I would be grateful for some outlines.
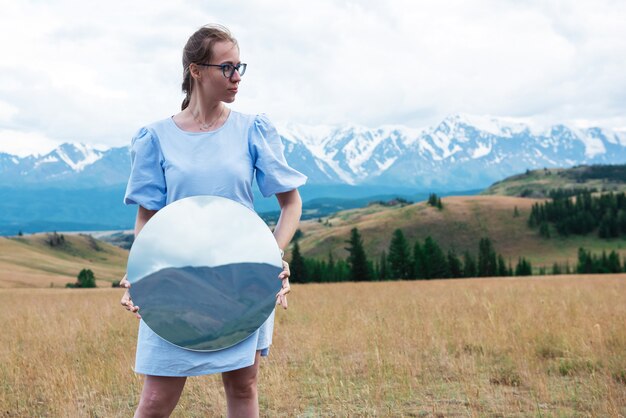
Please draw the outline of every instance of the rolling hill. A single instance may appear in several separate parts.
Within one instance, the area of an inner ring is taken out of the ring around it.
[[[128,252],[120,248],[95,239],[87,235],[65,235],[62,243],[53,247],[48,242],[49,234],[35,234],[21,237],[0,237],[0,288],[15,287],[64,287],[67,282],[75,282],[80,270],[84,268],[91,269],[94,273],[99,287],[111,287],[111,283],[119,281],[124,274]]]
[[[626,191],[626,165],[597,165],[593,166],[579,166],[567,169],[560,168],[544,169],[528,171],[523,174],[515,175],[495,183],[480,194],[486,195],[496,195],[530,197],[548,197],[550,190],[558,189],[578,189],[582,188],[593,189],[597,191]]]
[[[303,256],[326,259],[331,252],[335,258],[347,258],[346,243],[352,228],[357,226],[363,238],[365,249],[369,257],[377,259],[383,250],[387,250],[394,230],[401,228],[411,245],[418,239],[422,241],[428,236],[432,236],[445,250],[452,249],[461,254],[467,250],[476,255],[480,238],[489,236],[497,251],[514,264],[520,255],[528,258],[535,267],[551,267],[554,262],[576,264],[578,248],[582,247],[592,251],[617,250],[622,257],[626,256],[626,239],[602,240],[597,235],[561,237],[547,239],[540,236],[537,230],[528,228],[526,224],[531,207],[538,199],[503,196],[464,196],[443,198],[443,210],[432,207],[423,202],[405,206],[390,207],[379,205],[337,213],[333,216],[302,222],[300,228],[303,234],[299,242]],[[520,215],[514,214],[516,206]]]

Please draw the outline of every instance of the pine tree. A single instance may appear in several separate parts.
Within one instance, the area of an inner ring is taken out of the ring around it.
[[[607,259],[607,266],[608,273],[620,273],[621,271],[621,266],[619,256],[613,249],[609,255]]]
[[[388,280],[390,277],[389,264],[387,258],[386,251],[385,253],[384,249],[380,257],[379,266],[379,274],[380,280]]]
[[[491,277],[497,275],[497,258],[496,253],[489,238],[485,237],[480,240],[479,244],[478,267],[478,277]]]
[[[590,253],[589,253],[582,248],[579,248],[578,255],[578,262],[576,272],[579,274],[587,274],[594,273],[594,266],[593,260]]]
[[[426,265],[422,246],[420,244],[419,240],[416,240],[413,250],[413,277],[418,279],[422,279],[427,278]]]
[[[368,259],[367,262],[368,272],[368,276],[370,281],[378,281],[379,279],[378,273],[379,274],[377,266],[375,262],[371,260]]]
[[[76,287],[85,288],[95,288],[96,286],[95,277],[93,271],[89,269],[82,269],[79,273],[77,277],[78,282]]]
[[[349,245],[349,246],[345,248],[349,254],[347,261],[350,268],[350,279],[353,281],[367,281],[371,280],[370,271],[367,258],[365,253],[361,236],[357,228],[356,227],[351,230],[350,240],[346,241]]]
[[[497,260],[497,274],[498,276],[503,277],[508,276],[508,269],[505,261],[503,256],[502,255],[498,255]]]
[[[346,261],[341,259],[337,261],[336,266],[336,277],[337,281],[342,282],[350,280],[350,267]]]
[[[618,227],[620,234],[622,234],[626,235],[626,209],[622,209],[618,211],[617,220]]]
[[[409,247],[404,235],[400,229],[396,229],[394,232],[390,243],[388,259],[391,277],[397,279],[409,279],[412,273]]]
[[[436,242],[432,237],[428,236],[425,240],[423,250],[426,269],[426,278],[449,278],[449,268],[446,257],[444,253]]]
[[[454,278],[458,278],[463,277],[463,267],[461,262],[454,251],[450,250],[448,252],[448,259],[449,277]]]
[[[296,240],[293,245],[291,261],[289,265],[290,269],[290,281],[294,283],[305,283],[309,281],[306,272],[305,261],[300,252],[298,241]]]
[[[463,270],[463,277],[477,277],[477,267],[476,262],[473,256],[467,251],[464,253]]]
[[[529,261],[524,258],[525,257],[520,257],[518,261],[518,263],[515,270],[515,275],[518,276],[527,276],[532,275],[532,267]]]
[[[334,282],[338,281],[336,271],[336,266],[333,255],[331,251],[329,251],[327,267],[328,271],[327,273],[329,282]]]

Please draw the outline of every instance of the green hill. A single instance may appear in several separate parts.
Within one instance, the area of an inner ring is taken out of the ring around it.
[[[367,254],[371,258],[378,258],[382,251],[388,249],[393,231],[398,228],[402,229],[410,243],[432,236],[445,250],[452,249],[459,254],[467,250],[476,255],[479,241],[482,237],[490,237],[497,251],[514,264],[521,255],[528,258],[535,267],[551,267],[554,262],[568,263],[573,267],[577,261],[577,254],[580,247],[596,252],[617,250],[622,257],[626,256],[626,239],[603,240],[592,234],[582,236],[556,237],[548,239],[540,236],[537,230],[528,228],[527,221],[532,204],[540,200],[536,199],[504,196],[443,197],[443,210],[432,207],[423,202],[401,207],[389,207],[377,205],[337,213],[333,216],[301,222],[302,237],[299,242],[303,256],[326,259],[331,252],[335,258],[345,258],[347,254],[345,241],[349,238],[350,228],[357,227],[362,234]],[[514,215],[516,206],[518,215]]]
[[[563,189],[587,189],[599,192],[606,191],[626,191],[626,165],[596,165],[592,166],[579,166],[567,169],[544,169],[528,171],[523,174],[512,176],[494,184],[480,194],[486,195],[496,195],[540,198],[549,196],[550,190]]]
[[[120,248],[95,239],[88,235],[61,235],[55,236],[51,234],[35,234],[19,237],[0,237],[0,288],[13,287],[64,287],[67,282],[75,282],[78,274],[82,268],[91,269],[94,273],[99,287],[110,287],[112,282],[118,282],[124,274],[128,252]]]

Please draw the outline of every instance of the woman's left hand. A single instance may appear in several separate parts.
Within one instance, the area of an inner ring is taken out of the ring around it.
[[[289,264],[284,260],[282,260],[283,266],[283,271],[279,274],[278,278],[282,280],[282,286],[280,291],[276,295],[276,304],[281,306],[286,310],[288,306],[287,299],[287,295],[290,291],[289,277],[290,275]]]

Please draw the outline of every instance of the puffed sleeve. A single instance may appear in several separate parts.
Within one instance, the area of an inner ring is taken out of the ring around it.
[[[305,184],[307,177],[289,166],[284,156],[284,147],[281,138],[273,125],[265,115],[257,115],[251,128],[249,141],[250,149],[256,171],[256,179],[260,190],[264,197],[268,197],[274,194],[293,190]]]
[[[124,204],[138,204],[146,209],[153,210],[159,210],[165,206],[167,190],[162,164],[163,158],[159,145],[156,140],[147,128],[141,128],[133,138],[131,144],[130,154],[131,158],[131,171],[124,199]]]

